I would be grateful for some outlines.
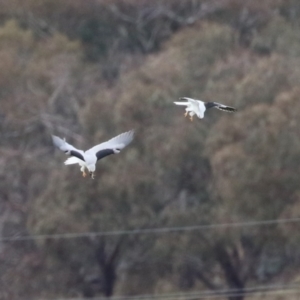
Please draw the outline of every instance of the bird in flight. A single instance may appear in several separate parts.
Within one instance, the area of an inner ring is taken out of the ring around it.
[[[238,110],[234,108],[229,106],[228,106],[215,102],[204,102],[200,100],[196,100],[191,98],[183,97],[178,100],[181,100],[185,102],[173,102],[177,105],[179,105],[186,106],[185,111],[185,117],[189,114],[191,122],[193,120],[193,116],[196,114],[199,119],[200,117],[200,119],[204,118],[204,112],[208,109],[213,107],[218,109],[221,110],[229,112],[234,112]]]
[[[84,178],[86,175],[85,168],[88,171],[91,178],[94,179],[94,174],[96,167],[97,161],[109,155],[118,153],[124,148],[133,140],[134,136],[134,130],[132,130],[121,134],[103,143],[97,145],[93,147],[86,151],[80,150],[69,144],[65,140],[53,135],[52,134],[52,139],[55,146],[64,152],[72,157],[67,159],[64,163],[66,165],[74,164],[78,163],[83,176]]]

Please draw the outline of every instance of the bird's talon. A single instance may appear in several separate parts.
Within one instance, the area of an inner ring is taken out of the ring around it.
[[[188,114],[188,112],[185,112],[184,115],[186,118]]]
[[[193,121],[193,117],[191,115],[190,120]]]
[[[84,171],[82,174],[83,177],[86,177],[86,173]]]

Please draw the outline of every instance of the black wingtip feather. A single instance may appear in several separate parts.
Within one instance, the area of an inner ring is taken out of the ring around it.
[[[238,111],[236,110],[238,109],[231,107],[224,107],[216,106],[217,109],[231,113],[234,112]]]

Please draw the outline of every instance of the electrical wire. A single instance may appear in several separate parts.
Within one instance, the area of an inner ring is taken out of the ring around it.
[[[189,226],[167,227],[150,228],[140,229],[125,230],[105,231],[94,232],[72,233],[52,234],[36,235],[20,236],[16,236],[4,237],[0,238],[0,242],[7,242],[20,241],[33,240],[56,239],[70,239],[86,237],[113,236],[129,235],[146,234],[159,234],[181,232],[193,231],[200,230],[209,230],[221,228],[222,229],[229,228],[248,227],[263,226],[267,226],[279,224],[294,223],[300,222],[300,218],[291,218],[287,219],[281,219],[269,220],[255,221],[241,222],[227,223],[200,225]]]
[[[241,291],[241,289],[227,289],[216,291],[203,291],[199,292],[177,293],[162,294],[152,295],[150,294],[146,295],[124,296],[116,296],[110,297],[110,300],[154,300],[159,299],[190,300],[215,298],[226,297],[232,297],[245,296],[252,295],[250,296],[268,295],[291,294],[295,294],[300,293],[300,289],[299,285],[293,284],[291,285],[279,285],[259,286],[255,287],[245,288]],[[77,298],[59,298],[54,300],[106,300],[106,297],[100,296],[102,297],[97,297],[87,298],[83,297]]]

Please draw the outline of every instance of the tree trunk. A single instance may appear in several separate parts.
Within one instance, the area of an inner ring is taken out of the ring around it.
[[[103,240],[97,248],[96,251],[96,257],[101,273],[102,277],[101,275],[102,281],[101,279],[102,290],[105,296],[108,297],[112,296],[116,280],[117,279],[116,270],[117,259],[120,251],[120,249],[123,239],[120,239],[117,243],[117,244],[113,251],[110,255],[106,253],[105,248],[105,241]]]
[[[231,300],[243,300],[244,298],[244,294],[243,296],[244,291],[245,283],[242,279],[239,273],[238,269],[234,264],[231,257],[223,246],[223,245],[218,244],[215,248],[215,252],[216,258],[224,272],[225,278],[229,287],[234,290],[233,292],[229,292],[228,295],[228,299]]]

